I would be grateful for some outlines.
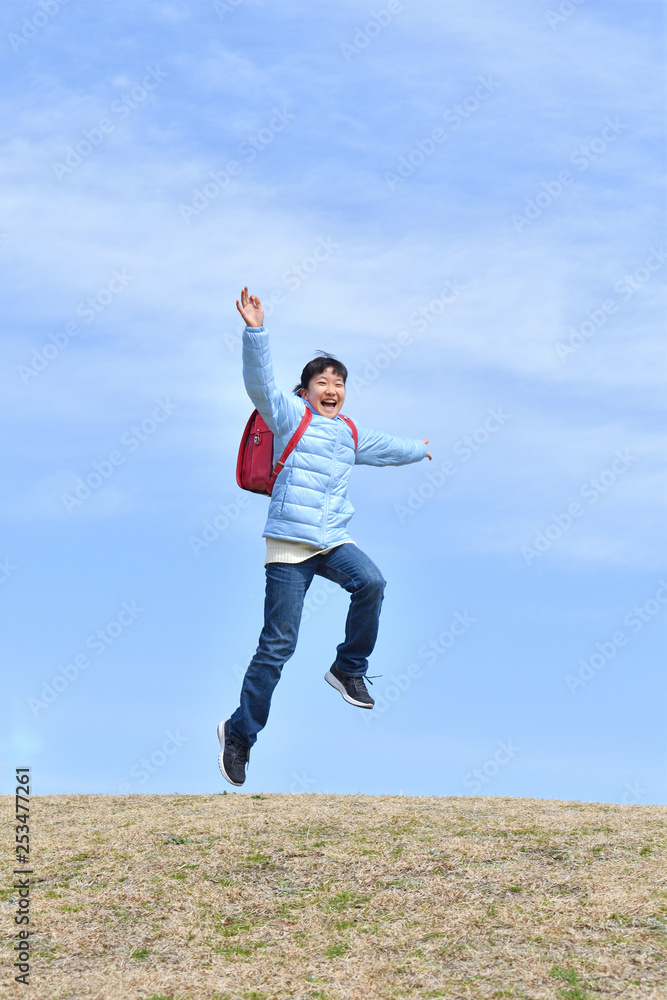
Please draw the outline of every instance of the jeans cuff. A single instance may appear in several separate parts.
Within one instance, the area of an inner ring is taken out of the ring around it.
[[[364,677],[367,671],[365,669],[362,673],[358,672],[352,672],[348,670],[343,669],[339,664],[335,663],[331,666],[333,666],[343,675],[347,677]]]

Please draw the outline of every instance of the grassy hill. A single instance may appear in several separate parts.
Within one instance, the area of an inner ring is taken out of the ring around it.
[[[503,798],[241,794],[209,796],[40,796],[32,799],[34,953],[30,988],[12,982],[15,894],[11,888],[13,799],[2,797],[4,878],[0,909],[4,947],[0,995],[63,1000],[373,1000],[381,998],[511,998],[567,1000],[667,998],[665,808]]]

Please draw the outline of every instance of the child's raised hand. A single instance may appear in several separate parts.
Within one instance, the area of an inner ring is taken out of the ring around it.
[[[430,460],[432,460],[432,456],[431,455],[428,451],[426,457]],[[427,444],[428,443],[430,439],[422,439],[423,441],[423,443]]]
[[[241,304],[236,299],[236,305],[238,310],[245,321],[247,326],[255,327],[259,327],[263,325],[264,317],[264,311],[259,298],[256,296],[249,296],[247,285],[242,289],[241,296]]]

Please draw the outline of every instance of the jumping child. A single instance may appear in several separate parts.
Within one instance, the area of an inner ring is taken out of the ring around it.
[[[345,527],[355,511],[347,497],[348,480],[354,463],[379,466],[408,464],[430,457],[425,440],[400,438],[356,425],[358,440],[356,451],[352,429],[339,415],[344,402],[347,368],[334,357],[319,356],[307,363],[292,394],[285,393],[275,384],[263,309],[258,296],[249,296],[246,285],[235,305],[247,324],[243,333],[243,378],[250,399],[274,435],[274,456],[280,456],[301,421],[306,406],[312,411],[311,421],[275,480],[263,536],[267,540],[264,621],[257,649],[243,678],[239,707],[218,727],[220,772],[232,785],[241,786],[245,780],[250,750],[267,721],[273,691],[296,646],[304,599],[315,574],[337,583],[351,595],[343,642],[337,646],[337,656],[324,677],[349,704],[370,710],[375,705],[364,683],[370,655],[376,643],[380,611],[386,583],[378,568],[350,537]]]

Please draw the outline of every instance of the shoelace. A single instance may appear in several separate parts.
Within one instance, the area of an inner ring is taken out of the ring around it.
[[[383,675],[370,675],[372,676],[364,675],[358,675],[352,679],[356,681],[362,681],[360,682],[368,681],[372,684],[371,677],[380,677]]]
[[[248,761],[248,757],[250,748],[234,740],[228,738],[227,741],[231,746],[233,754],[232,763],[241,763],[246,764]]]

